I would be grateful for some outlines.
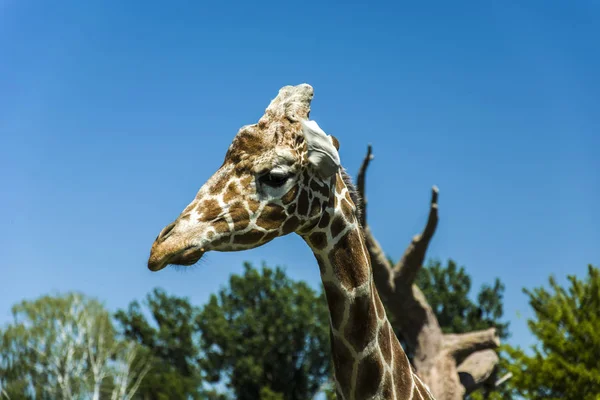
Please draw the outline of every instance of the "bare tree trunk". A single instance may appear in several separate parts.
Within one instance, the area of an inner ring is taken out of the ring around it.
[[[444,334],[441,329],[434,313],[420,289],[413,283],[423,263],[429,243],[434,234],[438,221],[438,188],[433,186],[428,219],[422,233],[414,236],[400,261],[395,266],[390,263],[367,223],[365,187],[366,173],[369,164],[373,159],[372,148],[370,144],[357,178],[357,189],[362,202],[359,206],[362,211],[361,222],[363,226],[367,246],[371,258],[376,286],[403,339],[414,354],[413,363],[418,373],[429,386],[437,400],[458,400],[479,387],[489,379],[493,378],[493,372],[498,362],[498,357],[494,349],[500,345],[495,328],[463,334]]]

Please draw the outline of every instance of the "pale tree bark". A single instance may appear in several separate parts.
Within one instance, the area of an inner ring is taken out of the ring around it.
[[[147,373],[149,372],[151,365],[150,361],[144,358],[136,364],[135,362],[138,357],[138,353],[136,344],[132,342],[125,347],[124,355],[116,367],[115,382],[115,386],[111,396],[111,400],[131,400],[137,391]]]
[[[372,149],[370,144],[357,176],[357,189],[359,198],[363,199],[359,205],[362,211],[361,222],[363,226],[367,246],[371,258],[375,284],[403,340],[413,355],[413,364],[418,373],[429,386],[437,400],[459,400],[491,379],[499,360],[495,350],[500,344],[495,328],[462,334],[444,334],[434,313],[420,289],[413,283],[423,263],[429,243],[433,236],[438,222],[438,187],[432,188],[428,219],[422,232],[414,236],[397,265],[392,265],[370,229],[366,216],[366,174],[369,164],[373,159]]]
[[[48,384],[42,389],[51,396],[56,396],[61,399],[70,400],[76,398],[81,385],[81,378],[86,366],[85,360],[81,355],[81,350],[85,339],[86,331],[80,328],[83,321],[83,304],[76,297],[67,311],[64,320],[57,319],[54,323],[53,332],[48,332],[48,336],[43,337],[36,341],[30,341],[27,346],[40,357],[41,363],[36,364],[37,369],[48,377]]]
[[[96,321],[88,315],[83,325],[88,332],[86,336],[87,348],[87,356],[92,375],[92,400],[100,400],[100,391],[102,382],[109,373],[106,366],[110,358],[110,353],[107,347],[104,333],[106,328],[104,320]]]
[[[101,400],[101,387],[104,380],[109,377],[113,378],[114,387],[111,396],[111,400],[130,400],[137,391],[142,381],[152,366],[149,359],[140,355],[137,346],[134,342],[123,343],[116,340],[109,341],[110,337],[107,336],[108,315],[104,316],[94,316],[85,312],[80,329],[85,332],[86,342],[85,354],[92,377],[91,383],[91,400]]]

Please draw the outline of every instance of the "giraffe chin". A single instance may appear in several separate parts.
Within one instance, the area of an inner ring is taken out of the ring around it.
[[[194,264],[199,261],[205,252],[204,248],[201,248],[197,246],[190,246],[171,255],[168,255],[161,260],[149,260],[148,265],[149,269],[154,272],[159,271],[170,265],[189,266]]]

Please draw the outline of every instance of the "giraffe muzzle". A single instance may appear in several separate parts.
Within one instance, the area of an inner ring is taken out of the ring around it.
[[[174,265],[189,266],[194,264],[199,261],[205,252],[205,249],[197,246],[189,246],[181,250],[173,252],[168,252],[161,253],[154,245],[153,247],[148,262],[148,269],[154,272],[159,271],[170,265]]]

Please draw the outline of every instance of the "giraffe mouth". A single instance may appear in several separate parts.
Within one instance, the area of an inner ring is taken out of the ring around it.
[[[155,260],[149,261],[148,266],[150,270],[155,272],[163,269],[169,265],[173,265],[188,266],[192,265],[199,261],[205,252],[205,249],[198,246],[189,246],[173,254],[167,255],[160,260]]]
[[[180,252],[176,254],[170,258],[168,264],[178,265],[185,266],[189,266],[194,264],[199,261],[205,252],[204,248],[201,248],[197,246],[189,246]]]

